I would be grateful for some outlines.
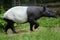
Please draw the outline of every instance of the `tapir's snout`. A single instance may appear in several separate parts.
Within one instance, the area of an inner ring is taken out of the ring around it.
[[[47,13],[49,17],[56,18],[59,16],[54,12],[50,11],[51,12],[48,11]]]
[[[58,18],[58,15],[57,14],[53,14],[52,17],[54,18]]]
[[[57,15],[56,14],[52,14],[52,17],[57,18]]]

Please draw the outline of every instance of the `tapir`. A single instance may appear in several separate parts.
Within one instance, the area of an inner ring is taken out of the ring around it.
[[[23,24],[28,22],[30,25],[30,31],[33,31],[33,26],[35,30],[36,29],[37,29],[39,25],[39,23],[37,21],[38,19],[45,16],[46,17],[51,17],[56,18],[57,17],[56,13],[51,10],[51,9],[47,7],[37,6],[16,6],[11,8],[5,12],[3,18],[4,16],[4,20],[8,23],[7,24],[4,29],[5,33],[7,33],[7,31],[10,27],[13,32],[14,33],[18,33],[15,31],[14,24],[15,23]]]

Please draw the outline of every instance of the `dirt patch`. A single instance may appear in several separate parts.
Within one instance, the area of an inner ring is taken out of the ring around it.
[[[17,34],[25,33],[29,31],[25,29],[16,28],[16,30],[15,28],[16,32],[19,32]],[[10,28],[7,33],[10,34],[14,34]]]
[[[60,27],[55,27],[51,28],[52,30],[56,31],[60,31]]]

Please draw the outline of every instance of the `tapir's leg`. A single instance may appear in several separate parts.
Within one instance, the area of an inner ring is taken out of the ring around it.
[[[6,19],[4,17],[4,19],[7,23],[7,24],[4,29],[5,33],[7,33],[8,29],[11,28],[11,31],[12,29],[13,33],[16,33],[14,26],[14,22],[12,20]]]
[[[30,30],[33,31],[33,25],[36,25],[34,27],[35,29],[38,28],[39,25],[36,20],[32,19],[29,19],[30,26]]]
[[[15,23],[10,23],[10,27],[13,32],[14,33],[18,33],[15,31],[14,24]]]
[[[35,26],[34,27],[35,29],[38,28],[39,24],[35,21]]]
[[[14,23],[13,22],[9,22],[9,24],[8,22],[4,29],[6,34],[7,32],[7,31],[10,27],[11,29],[13,32],[14,33],[16,33],[14,26]]]
[[[4,30],[7,35],[7,31],[10,27],[9,26],[9,24],[7,24],[4,29]]]
[[[30,24],[30,31],[33,31],[33,24],[34,26],[33,19],[31,18],[29,18],[28,21]]]
[[[30,23],[30,31],[33,31],[33,23]]]
[[[32,22],[34,26],[35,29],[38,28],[39,25],[37,21],[36,20],[32,20]]]

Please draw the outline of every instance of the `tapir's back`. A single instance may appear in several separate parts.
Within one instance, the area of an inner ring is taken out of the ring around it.
[[[4,18],[6,18],[12,20],[17,23],[23,23],[27,21],[27,8],[29,7],[25,6],[17,6],[15,7],[14,7],[10,9],[4,14]]]

